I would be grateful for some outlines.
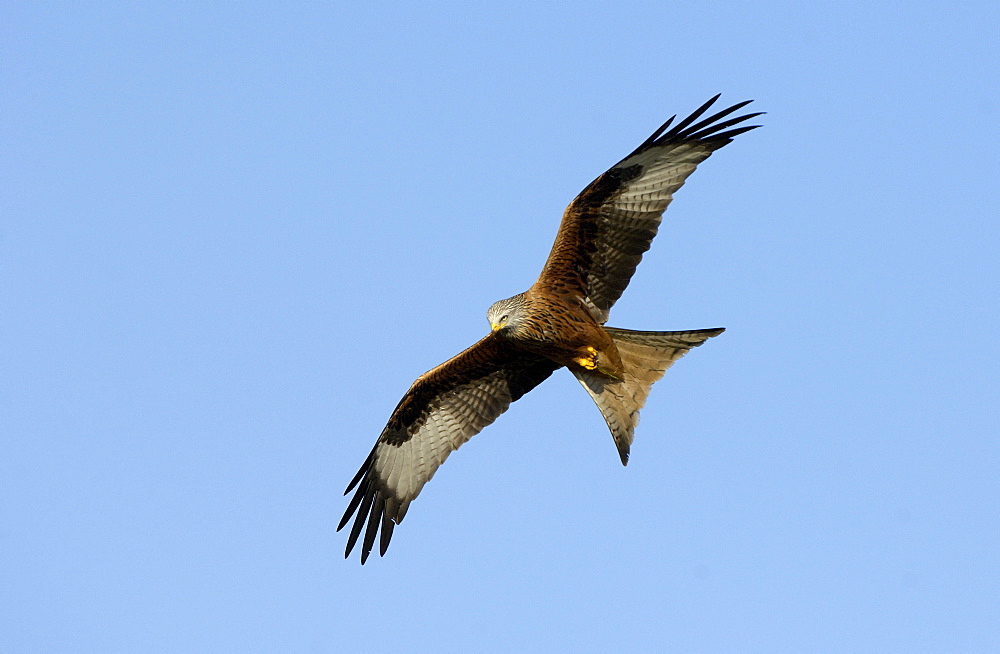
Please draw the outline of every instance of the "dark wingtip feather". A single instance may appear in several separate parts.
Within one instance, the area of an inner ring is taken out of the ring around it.
[[[382,517],[385,507],[385,500],[383,495],[379,493],[372,506],[364,539],[364,552],[370,553],[373,547],[376,536],[378,535],[379,527],[382,521]]]
[[[395,524],[394,520],[387,512],[383,511],[380,536],[379,551],[380,556],[384,556],[387,550],[393,531]]]
[[[369,515],[361,551],[361,561],[362,565],[366,562],[372,550],[381,520],[381,515],[384,509],[385,499],[379,494],[375,494],[379,496],[374,498]]]
[[[688,135],[702,134],[704,129],[714,124],[718,125],[717,121],[737,111],[751,102],[751,100],[747,100],[722,110],[688,128],[686,132]],[[747,115],[732,120],[739,122],[760,114],[760,112]]]
[[[700,141],[710,145],[715,149],[723,146],[736,136],[760,125],[728,131],[722,131],[747,120],[764,114],[766,112],[757,112],[735,117],[721,122],[716,122],[750,104],[754,100],[748,100],[737,103],[695,123],[722,95],[716,94],[688,116],[667,131],[677,115],[672,117],[658,129],[628,156],[632,156],[654,146],[683,141]]]
[[[363,464],[347,488],[344,494],[346,495],[357,488],[336,530],[338,531],[342,530],[350,520],[364,498],[368,495],[371,482],[369,478],[369,474],[372,470],[375,456],[375,449],[374,447]],[[357,486],[361,483],[360,487]]]
[[[363,498],[364,494],[360,489],[351,500],[337,528],[338,532],[344,528],[354,513]]]
[[[384,555],[391,537],[393,524],[391,518],[386,513],[386,497],[378,488],[376,481],[370,475],[371,469],[368,465],[374,461],[371,455],[362,470],[361,480],[336,530],[342,529],[354,518],[345,550],[345,559],[349,557],[359,540],[361,541],[361,563],[364,564],[370,556],[376,537],[381,532],[379,543],[380,555]],[[357,485],[358,481],[351,483],[352,488]],[[360,537],[364,528],[364,538]]]
[[[375,453],[377,445],[372,450],[359,470],[349,484],[344,493],[346,495],[363,479],[374,461]]]
[[[710,125],[703,129],[691,135],[693,138],[705,139],[713,134],[745,121],[763,114],[765,112],[757,112],[740,116],[718,123]]]
[[[681,124],[679,124],[672,130],[659,139],[660,142],[688,140],[708,141],[718,139],[717,132],[760,115],[764,112],[757,112],[735,117],[721,122],[717,121],[746,106],[752,101],[748,100],[731,106],[696,124],[691,125],[693,119],[699,117],[704,110],[700,108]]]
[[[357,542],[370,510],[374,503],[376,492],[373,486],[365,485],[364,490],[363,499],[359,506],[355,520],[348,538],[347,549],[348,553],[352,550]],[[362,556],[364,560],[364,550]]]
[[[702,115],[716,102],[721,95],[720,93],[714,96],[693,112],[674,127],[671,133],[679,134]]]
[[[712,136],[710,140],[714,142],[718,141],[720,143],[720,147],[730,142],[734,137],[760,127],[760,125],[752,125],[750,126],[746,126],[720,133]]]
[[[651,134],[647,139],[634,150],[632,154],[634,154],[644,149],[654,143],[667,129],[676,118],[676,114],[671,117]]]

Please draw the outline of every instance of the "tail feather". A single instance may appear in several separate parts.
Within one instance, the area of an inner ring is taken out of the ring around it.
[[[615,380],[583,370],[572,370],[574,374],[594,400],[608,424],[620,455],[623,465],[627,465],[630,447],[634,437],[634,429],[639,420],[639,411],[644,405],[649,394],[652,384],[660,379],[668,368],[691,348],[699,346],[708,339],[723,333],[723,328],[687,331],[644,332],[604,327],[614,341],[624,366],[624,379]]]

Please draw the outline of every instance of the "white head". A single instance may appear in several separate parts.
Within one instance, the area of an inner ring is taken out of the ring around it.
[[[491,331],[496,332],[502,329],[516,327],[520,322],[524,315],[525,302],[523,293],[522,293],[509,298],[495,302],[487,311],[487,318],[491,326]]]

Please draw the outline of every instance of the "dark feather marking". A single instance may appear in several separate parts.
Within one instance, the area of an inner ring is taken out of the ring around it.
[[[392,495],[392,489],[383,488],[375,470],[378,447],[397,447],[417,433],[419,426],[425,423],[439,397],[455,392],[463,386],[499,374],[504,379],[511,402],[516,401],[551,375],[560,365],[542,357],[518,351],[498,339],[488,337],[456,357],[458,367],[451,365],[454,359],[431,371],[414,383],[391,417],[379,441],[349,485],[346,493],[357,488],[338,526],[338,532],[354,518],[344,557],[349,556],[361,536],[362,527],[367,523],[361,549],[361,561],[366,563],[378,534],[380,555],[384,555],[390,542],[394,526],[402,518],[406,503]],[[453,400],[471,412],[464,415],[476,432],[494,420],[507,403],[489,393],[487,385],[466,397],[458,395]],[[394,437],[393,428],[401,429],[407,438]],[[409,425],[403,417],[411,418]]]
[[[680,135],[686,127],[696,120],[721,97],[721,92],[711,98],[686,118],[684,119],[673,128],[670,133]]]
[[[714,123],[720,119],[730,114],[751,103],[753,100],[748,100],[736,104],[728,108],[718,112],[696,124],[691,126],[689,131],[692,133],[696,133],[703,128]],[[740,120],[745,120],[748,116],[746,117],[740,118]],[[755,116],[760,114],[751,114]]]
[[[367,481],[364,486],[354,494],[338,526],[337,531],[341,530],[347,523],[360,503],[365,494],[363,489],[367,487]],[[367,472],[371,463],[366,461],[366,463],[359,472],[359,474],[365,475]]]
[[[655,141],[670,125],[674,119],[677,119],[675,114],[656,130],[637,148],[629,156],[644,149]]]
[[[759,115],[763,112],[750,114],[732,119],[706,129],[698,135],[703,143],[712,144],[719,143],[719,148],[731,141],[731,135],[735,130],[729,132],[715,133],[732,126]],[[751,126],[748,128],[741,128],[745,132],[758,126]]]
[[[663,156],[669,157],[669,146],[686,143],[701,147],[704,157],[729,143],[733,137],[753,127],[730,128],[760,114],[755,113],[729,118],[751,101],[737,103],[703,118],[720,96],[716,95],[678,123],[673,124],[674,118],[666,122],[621,162],[597,178],[576,197],[567,209],[560,231],[538,283],[547,288],[564,293],[582,293],[596,309],[602,322],[613,304],[620,298],[659,227],[662,210],[632,211],[616,205],[616,198],[627,190],[630,182],[641,178],[647,172],[644,164],[621,165],[632,158],[656,147],[668,148]],[[688,169],[681,179],[691,173]]]
[[[390,517],[388,513],[384,512],[382,515],[379,550],[380,556],[384,556],[389,544],[395,524],[394,520]]]
[[[721,134],[715,133],[744,121],[764,114],[764,112],[757,112],[739,116],[717,124],[713,124],[717,120],[726,116],[749,104],[752,100],[744,101],[721,111],[693,125],[689,125],[702,114],[719,96],[715,97],[675,126],[668,132],[662,134],[662,128],[658,130],[632,153],[626,159],[652,147],[666,145],[687,140],[700,141],[704,144],[720,143],[715,149],[726,144],[727,140],[741,132]]]
[[[374,447],[366,460],[358,472],[349,484],[343,495],[347,495],[359,482],[363,478],[368,467],[373,462],[375,455],[375,449]]]
[[[362,565],[366,561],[372,549],[381,520],[380,520],[385,501],[381,494],[374,498],[371,508],[365,533],[361,554]],[[359,514],[360,518],[364,514]]]
[[[715,135],[713,139],[725,140],[726,144],[736,136],[760,127],[760,125],[751,125],[732,130]]]
[[[357,513],[356,518],[349,535],[347,546],[345,552],[345,559],[349,556],[351,551],[355,545],[359,536],[366,517],[372,505],[376,492],[375,486],[370,478],[366,478],[366,483],[359,489],[358,494],[363,495],[363,499]]]

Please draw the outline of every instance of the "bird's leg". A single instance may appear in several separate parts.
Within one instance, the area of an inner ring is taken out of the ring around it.
[[[603,364],[605,359],[597,349],[592,346],[585,346],[577,349],[577,356],[572,359],[574,363],[587,370],[591,371],[595,371],[610,378],[620,380],[621,378],[620,374],[616,371]]]
[[[578,351],[578,356],[573,359],[573,361],[582,367],[588,370],[597,370],[597,364],[596,359],[599,352],[591,346],[585,346]]]

